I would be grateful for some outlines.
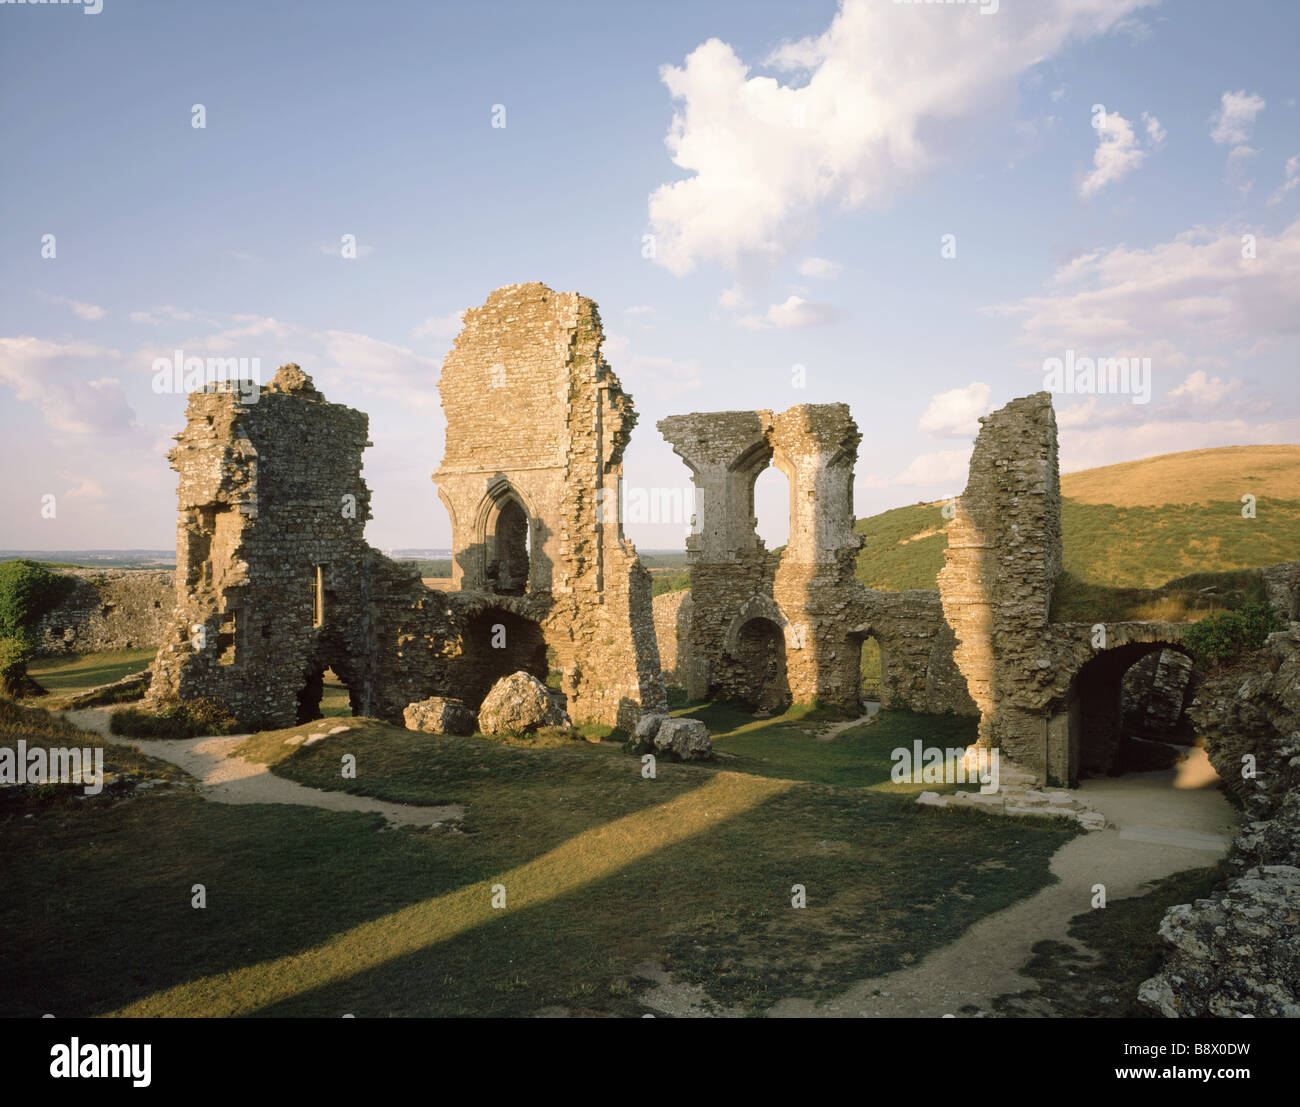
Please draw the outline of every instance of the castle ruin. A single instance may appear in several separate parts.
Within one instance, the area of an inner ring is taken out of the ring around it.
[[[1114,769],[1119,746],[1123,674],[1147,654],[1181,650],[1182,623],[1053,623],[1050,604],[1062,562],[1056,426],[1049,393],[1017,399],[982,420],[965,491],[953,504],[939,589],[889,593],[869,589],[854,576],[861,539],[854,526],[853,480],[861,434],[845,404],[675,415],[657,424],[691,474],[698,508],[687,545],[691,590],[651,599],[650,576],[621,530],[622,460],[637,415],[601,350],[603,330],[593,301],[533,283],[500,288],[469,312],[437,382],[447,422],[445,457],[433,476],[453,530],[453,585],[446,591],[425,586],[414,567],[385,558],[362,538],[371,502],[361,471],[369,424],[365,414],[327,400],[296,365],[285,366],[261,389],[214,386],[189,398],[186,424],[168,458],[180,476],[175,603],[152,668],[150,700],[215,698],[249,727],[284,727],[317,717],[327,668],[347,687],[353,712],[399,722],[407,705],[435,696],[456,697],[475,709],[498,678],[520,670],[558,683],[573,721],[633,729],[642,715],[666,713],[665,675],[695,700],[720,696],[763,711],[814,702],[860,711],[862,643],[872,637],[881,650],[882,698],[891,707],[979,716],[979,745],[994,746],[1042,782],[1064,784]],[[783,551],[769,552],[755,530],[754,481],[771,464],[787,476],[790,493],[790,539]],[[1168,682],[1183,669],[1154,660],[1142,670]]]

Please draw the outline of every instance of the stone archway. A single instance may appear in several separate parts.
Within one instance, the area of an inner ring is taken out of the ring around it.
[[[480,553],[476,586],[498,595],[523,596],[529,589],[532,579],[535,513],[523,495],[509,480],[501,477],[491,484],[476,514],[473,535],[473,548]]]
[[[1186,655],[1186,649],[1173,641],[1128,642],[1099,652],[1081,665],[1070,682],[1064,704],[1052,715],[1049,728],[1064,737],[1068,744],[1069,785],[1077,786],[1079,780],[1090,776],[1117,775],[1124,771],[1123,751],[1124,719],[1123,688],[1126,674],[1145,657],[1167,650]]]

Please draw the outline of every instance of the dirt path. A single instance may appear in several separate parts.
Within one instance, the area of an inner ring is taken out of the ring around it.
[[[815,740],[821,742],[829,742],[850,729],[872,721],[877,715],[880,710],[880,704],[872,702],[865,705],[865,714],[852,719],[834,724],[824,731],[815,734]]]
[[[175,740],[148,740],[123,738],[109,733],[108,717],[113,708],[92,708],[60,712],[68,722],[118,744],[134,746],[145,754],[178,766],[200,781],[200,794],[211,801],[229,804],[281,803],[316,807],[334,811],[379,813],[393,826],[433,827],[464,817],[461,805],[433,806],[403,805],[339,791],[328,791],[312,788],[273,774],[266,765],[230,755],[248,736],[243,735]]]
[[[958,1009],[972,1005],[987,1015],[996,996],[1032,989],[1036,982],[1020,975],[1035,943],[1047,938],[1080,946],[1067,935],[1069,919],[1092,908],[1093,885],[1104,884],[1108,903],[1139,893],[1150,882],[1183,870],[1211,865],[1228,850],[1236,823],[1236,812],[1216,788],[1175,788],[1175,771],[1167,771],[1085,782],[1079,792],[1107,816],[1109,828],[1072,839],[1053,856],[1050,869],[1059,881],[1023,901],[981,920],[954,942],[930,954],[917,965],[853,985],[845,994],[820,1006],[811,1000],[786,999],[767,1012],[774,1017],[963,1017]]]

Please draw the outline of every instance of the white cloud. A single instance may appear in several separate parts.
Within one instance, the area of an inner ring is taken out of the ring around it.
[[[1132,124],[1118,113],[1110,112],[1103,117],[1102,126],[1098,128],[1098,145],[1094,153],[1094,169],[1083,179],[1079,190],[1082,197],[1089,198],[1106,186],[1119,180],[1138,167],[1145,159],[1149,151],[1139,146]],[[1153,148],[1162,142],[1165,134],[1156,118],[1143,112],[1148,136]]]
[[[79,318],[89,321],[98,321],[106,317],[107,313],[106,309],[94,304],[78,301],[62,296],[52,297],[54,303],[69,306]]]
[[[1162,127],[1157,117],[1144,111],[1141,117],[1146,127],[1148,139],[1154,149],[1161,146],[1167,136],[1167,130]]]
[[[1065,433],[1060,436],[1060,465],[1062,473],[1112,464],[1122,460],[1228,445],[1258,445],[1300,441],[1300,418],[1265,423],[1255,418],[1205,421],[1154,421],[1136,425],[1105,426],[1093,430]]]
[[[444,316],[427,318],[412,331],[412,338],[417,339],[429,338],[440,339],[452,339],[459,333],[463,326],[464,309],[450,313]]]
[[[629,340],[623,336],[607,333],[601,352],[627,391],[638,396],[648,395],[662,403],[703,387],[703,370],[693,361],[677,361],[671,358],[634,353]]]
[[[967,478],[971,451],[970,447],[963,449],[946,450],[918,455],[894,480],[893,484],[912,486],[959,485]]]
[[[1249,162],[1259,154],[1258,150],[1245,145],[1235,147],[1230,151],[1225,172],[1225,180],[1236,188],[1245,196],[1253,186],[1253,179],[1248,176]]]
[[[1285,178],[1283,184],[1269,197],[1268,204],[1273,205],[1281,201],[1286,194],[1300,185],[1300,154],[1290,156],[1285,166]]]
[[[1195,228],[1149,248],[1116,247],[1090,252],[1062,266],[1051,282],[1049,293],[989,309],[994,314],[1023,317],[1018,344],[1039,354],[1058,357],[1071,348],[1080,356],[1151,356],[1153,376],[1157,381],[1170,370],[1209,369],[1238,360],[1242,351],[1270,335],[1293,335],[1300,312],[1300,219],[1276,235],[1256,234],[1254,258],[1244,258],[1241,230]]]
[[[798,264],[798,273],[803,276],[820,279],[834,280],[841,274],[843,267],[841,263],[818,257],[807,257]]]
[[[635,305],[625,309],[625,314],[634,316],[651,314],[654,310],[653,306],[649,305]]]
[[[1210,136],[1214,142],[1221,145],[1241,145],[1247,141],[1256,116],[1266,105],[1264,100],[1256,94],[1240,90],[1236,92],[1226,91],[1222,94],[1220,110],[1211,117],[1211,122],[1215,124]]]
[[[117,351],[82,342],[62,344],[27,336],[0,339],[0,383],[12,389],[18,400],[37,406],[51,430],[70,435],[120,434],[135,425],[136,417],[119,380],[114,377],[91,375],[102,371],[106,363],[122,364],[123,358]]]
[[[1168,394],[1172,397],[1183,397],[1194,403],[1206,405],[1219,405],[1233,393],[1239,391],[1243,382],[1237,377],[1225,382],[1221,377],[1211,377],[1203,370],[1197,370],[1187,376],[1181,384]]]
[[[659,73],[677,105],[666,142],[674,164],[690,175],[657,188],[649,199],[649,223],[656,237],[656,262],[679,276],[712,261],[752,277],[765,275],[814,230],[822,209],[849,210],[884,204],[906,182],[937,164],[972,121],[1012,102],[1021,74],[1059,51],[1070,40],[1102,33],[1148,0],[1046,0],[1030,5],[1004,5],[992,19],[983,17],[977,5],[940,13],[920,7],[863,0],[845,0],[826,33],[781,46],[764,62],[768,68],[807,77],[798,84],[752,73],[730,45],[714,37],[690,52],[682,66],[665,65]]]
[[[796,329],[822,325],[840,319],[840,312],[833,305],[808,301],[796,295],[791,295],[784,303],[770,305],[763,315],[750,314],[742,317],[737,321],[740,326],[750,329],[766,329],[770,327]]]
[[[991,388],[987,383],[973,382],[963,388],[954,389],[934,395],[918,423],[918,429],[939,437],[952,437],[977,434],[979,427],[977,418],[988,413]]]

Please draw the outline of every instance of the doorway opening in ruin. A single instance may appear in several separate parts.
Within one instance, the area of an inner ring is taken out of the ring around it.
[[[1196,735],[1185,713],[1191,680],[1192,659],[1178,646],[1168,643],[1133,643],[1104,651],[1086,662],[1072,680],[1065,705],[1053,717],[1050,726],[1068,734],[1069,784],[1075,787],[1081,779],[1172,767],[1196,742]]]
[[[791,512],[789,480],[776,465],[770,465],[757,476],[751,489],[751,515],[755,521],[755,529],[769,551],[781,549],[788,544]]]
[[[547,646],[540,626],[532,620],[499,608],[488,608],[469,621],[462,642],[463,653],[452,662],[453,676],[452,686],[458,689],[457,695],[469,706],[476,710],[497,680],[522,669],[546,684],[550,667]]]
[[[525,594],[528,586],[531,563],[531,538],[529,517],[520,501],[511,495],[501,503],[494,522],[487,574],[488,589],[498,594],[516,596]]]
[[[734,652],[734,696],[751,711],[762,715],[784,712],[792,702],[786,666],[785,636],[781,627],[766,617],[755,617],[740,627]]]
[[[876,636],[868,634],[860,638],[859,663],[859,699],[862,704],[875,703],[881,705],[885,704],[884,678],[884,656]]]
[[[315,720],[354,716],[352,693],[348,683],[330,666],[317,662],[309,669],[302,687],[297,694],[297,706],[296,725],[307,723]]]

